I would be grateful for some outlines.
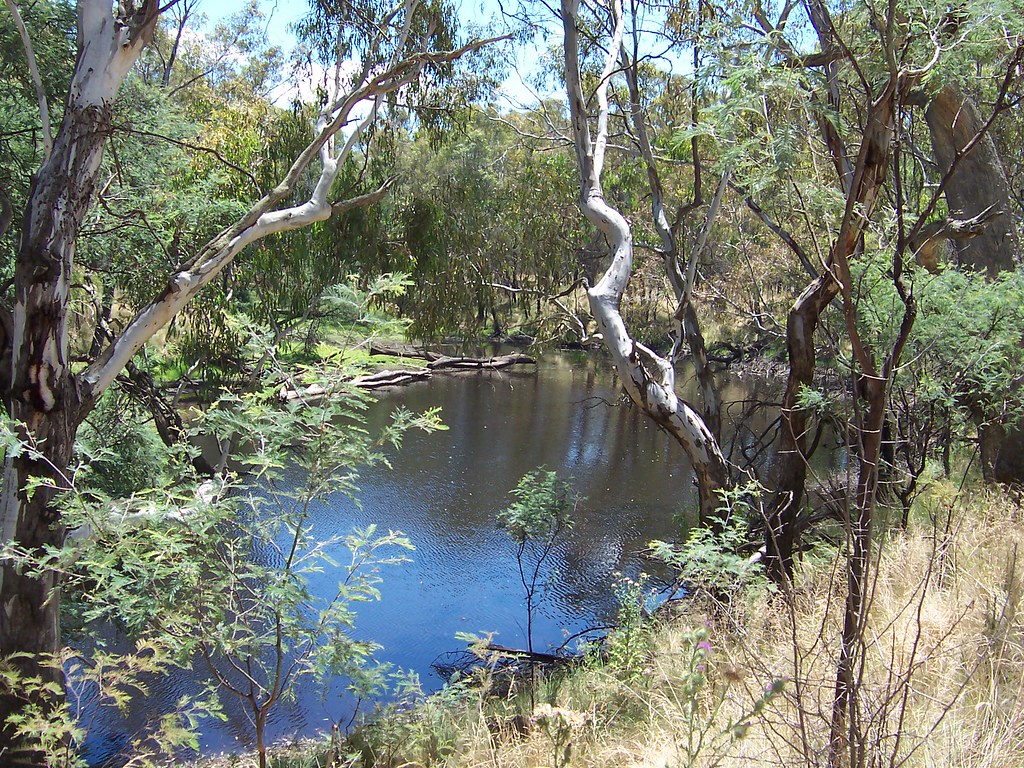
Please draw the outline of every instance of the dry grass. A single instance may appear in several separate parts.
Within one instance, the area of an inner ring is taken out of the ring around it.
[[[1024,765],[1024,614],[1020,609],[1024,563],[1024,524],[1020,508],[1001,495],[985,493],[955,507],[933,494],[931,514],[905,534],[897,532],[880,539],[863,656],[860,715],[871,766],[1006,768]],[[556,706],[585,716],[572,733],[571,766],[816,766],[825,764],[844,588],[838,559],[820,558],[806,561],[798,575],[792,602],[764,590],[724,608],[692,606],[689,613],[656,630],[653,654],[640,676],[622,681],[609,667],[583,669],[543,694]],[[481,708],[477,717],[468,717],[450,766],[503,768],[556,765],[551,732],[535,726],[524,732],[490,725]],[[686,683],[694,639],[687,628],[709,626],[713,649],[695,710]],[[755,712],[743,739],[722,738],[736,720]],[[779,678],[787,681],[783,693],[764,702],[764,690]],[[513,701],[498,708],[506,722],[526,707]],[[695,739],[703,736],[704,747],[693,757]]]

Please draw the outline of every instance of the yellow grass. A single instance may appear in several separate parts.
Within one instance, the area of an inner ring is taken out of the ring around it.
[[[868,765],[1004,768],[1024,766],[1024,612],[1019,611],[1024,571],[1024,524],[1020,508],[1002,495],[985,493],[964,504],[932,503],[938,522],[922,520],[908,531],[881,536],[864,650],[865,668],[860,694],[862,726],[867,736]],[[798,574],[792,602],[763,590],[729,606],[693,606],[687,614],[656,630],[655,649],[640,677],[622,682],[610,668],[584,669],[548,691],[554,705],[587,717],[572,735],[571,766],[813,766],[825,764],[844,589],[839,558],[805,562]],[[555,765],[551,733],[535,726],[525,734],[483,724],[495,706],[486,704],[464,714],[467,726],[448,765],[505,768]],[[696,717],[691,717],[684,684],[692,645],[686,629],[708,624],[713,650]],[[716,739],[735,720],[754,710],[765,689],[778,679],[786,679],[785,691],[766,703],[740,741]],[[702,732],[706,746],[694,758],[692,746]]]

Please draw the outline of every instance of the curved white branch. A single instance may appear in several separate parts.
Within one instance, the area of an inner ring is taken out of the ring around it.
[[[580,204],[586,218],[600,230],[612,247],[612,260],[601,279],[587,292],[592,312],[627,393],[654,421],[671,434],[686,452],[697,475],[702,518],[711,519],[719,503],[719,491],[726,485],[727,475],[725,461],[717,442],[700,416],[675,394],[675,373],[672,363],[632,339],[620,313],[621,300],[631,276],[633,247],[631,228],[627,220],[605,200],[600,179],[607,139],[609,106],[607,88],[619,56],[624,25],[621,0],[611,0],[612,42],[609,46],[597,92],[598,113],[596,138],[592,139],[581,81],[577,24],[579,0],[561,0],[564,37],[565,75],[573,138],[580,170],[581,192]]]
[[[43,138],[44,162],[49,159],[53,146],[52,131],[47,99],[39,71],[38,66],[31,39],[19,10],[14,0],[5,0],[6,5],[12,16],[24,48],[30,73],[36,93],[39,106]]]
[[[152,336],[169,323],[199,291],[218,275],[246,246],[269,235],[298,229],[330,218],[334,213],[377,201],[387,193],[391,180],[371,194],[332,204],[327,197],[345,159],[353,150],[359,138],[377,115],[377,103],[382,96],[404,86],[416,78],[426,63],[452,61],[469,52],[502,38],[491,38],[472,42],[455,50],[436,53],[422,52],[411,55],[373,77],[352,93],[334,102],[335,110],[325,110],[318,119],[316,135],[297,157],[282,181],[236,222],[206,244],[196,256],[171,277],[165,290],[137,315],[80,377],[85,396],[97,397],[107,388],[132,357]],[[290,195],[304,171],[319,156],[321,163],[321,173],[309,199],[300,205],[275,210],[274,206]],[[370,100],[374,105],[348,138],[340,151],[333,152],[333,143],[339,131],[349,123],[355,106]],[[415,6],[417,0],[408,0],[407,5]]]

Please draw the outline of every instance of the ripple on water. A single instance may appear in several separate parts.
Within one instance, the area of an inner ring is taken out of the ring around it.
[[[609,405],[619,400],[614,381],[590,362],[553,356],[540,364],[536,375],[437,376],[430,384],[389,395],[365,413],[370,433],[384,424],[397,404],[416,411],[440,405],[448,430],[431,434],[407,433],[401,451],[387,451],[392,465],[364,469],[358,481],[360,504],[340,493],[311,506],[309,521],[316,537],[335,536],[374,523],[379,531],[402,530],[416,546],[407,563],[382,570],[381,601],[359,605],[356,636],[383,644],[378,659],[421,673],[428,690],[441,685],[429,666],[441,653],[460,648],[455,632],[494,632],[497,643],[525,646],[525,601],[511,541],[495,524],[497,512],[509,503],[509,493],[525,472],[544,465],[569,478],[584,497],[574,527],[540,576],[546,588],[537,611],[535,647],[559,646],[566,635],[608,620],[616,612],[612,585],[618,572],[632,576],[649,567],[637,554],[653,538],[675,538],[675,514],[692,512],[696,505],[690,471],[681,452],[633,408]],[[135,702],[125,720],[100,715],[86,745],[94,761],[116,752],[150,719],[168,710],[183,695],[195,695],[203,684],[202,676],[183,671],[152,682],[149,699]],[[353,705],[340,680],[325,693],[307,685],[272,718],[271,733],[275,738],[321,730],[328,721],[348,719]],[[204,726],[204,751],[232,750],[245,743],[251,731],[243,709],[228,705],[229,721]],[[310,584],[315,592],[326,597],[337,587],[338,574],[324,573]]]

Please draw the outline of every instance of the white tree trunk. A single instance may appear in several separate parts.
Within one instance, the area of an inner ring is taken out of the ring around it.
[[[585,216],[602,232],[612,248],[611,264],[595,286],[587,290],[591,309],[626,391],[632,399],[682,446],[695,470],[700,498],[700,514],[703,521],[713,520],[721,503],[720,492],[727,484],[726,463],[717,442],[697,412],[676,395],[675,388],[675,371],[672,363],[632,338],[620,313],[621,300],[631,277],[633,249],[631,228],[624,217],[605,201],[601,181],[607,141],[609,108],[607,90],[619,56],[624,26],[620,0],[612,0],[612,28],[603,70],[596,94],[597,105],[596,134],[592,136],[581,82],[577,25],[579,0],[561,0],[564,37],[565,73],[573,137],[581,178],[581,207]]]
[[[11,309],[0,308],[0,376],[4,405],[29,450],[6,456],[0,505],[2,545],[30,554],[63,544],[65,532],[54,497],[70,485],[66,476],[78,427],[97,399],[142,346],[167,323],[207,284],[218,275],[245,246],[268,235],[307,226],[345,210],[381,199],[390,183],[372,193],[336,203],[327,196],[340,168],[376,114],[376,101],[416,79],[426,64],[449,62],[492,41],[483,39],[449,52],[407,52],[417,0],[405,0],[388,15],[377,44],[394,47],[389,59],[366,66],[350,92],[337,94],[323,110],[313,140],[297,157],[285,178],[238,221],[208,243],[188,264],[171,276],[167,286],[80,375],[69,366],[67,314],[76,244],[84,217],[92,201],[104,143],[110,131],[112,105],[120,87],[167,7],[153,0],[113,3],[109,0],[78,1],[78,54],[64,115],[51,152],[33,178],[15,270],[15,303]],[[36,576],[5,562],[0,569],[0,657],[18,653],[21,673],[57,681],[60,668],[46,668],[41,662],[60,649],[58,574]],[[0,696],[0,763],[16,748],[11,716],[26,704],[18,696]],[[278,210],[307,168],[319,159],[321,175],[307,203]],[[371,103],[368,115],[353,127],[351,117],[358,104]],[[43,757],[30,746],[23,763],[42,764]],[[339,149],[334,139],[343,128],[353,129]],[[36,704],[55,707],[60,697],[48,695]]]

